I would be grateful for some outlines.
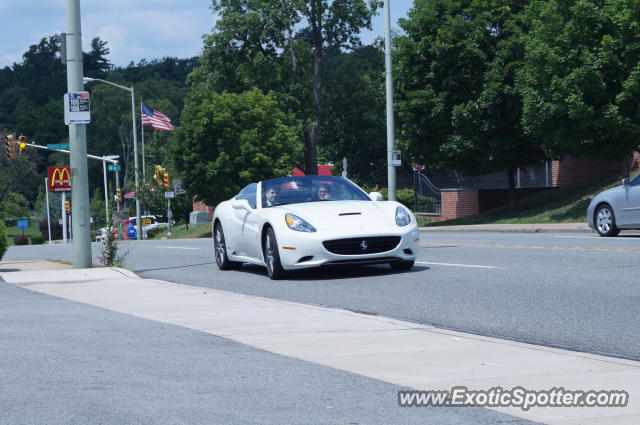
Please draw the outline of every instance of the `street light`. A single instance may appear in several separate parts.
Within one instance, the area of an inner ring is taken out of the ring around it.
[[[136,212],[137,240],[143,240],[143,230],[141,224],[141,212],[139,196],[140,196],[138,176],[138,165],[137,142],[136,115],[135,113],[134,87],[128,87],[124,86],[98,78],[83,77],[83,81],[84,83],[96,81],[104,83],[121,89],[131,93],[132,123],[134,150],[135,185],[136,203]]]

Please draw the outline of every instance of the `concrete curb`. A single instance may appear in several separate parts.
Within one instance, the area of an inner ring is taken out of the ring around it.
[[[522,233],[590,233],[594,231],[585,223],[541,223],[539,224],[489,224],[467,225],[433,226],[420,228],[420,232],[499,232]]]

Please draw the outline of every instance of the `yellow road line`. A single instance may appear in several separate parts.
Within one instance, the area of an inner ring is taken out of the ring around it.
[[[640,252],[640,249],[610,248],[573,247],[555,246],[527,245],[490,244],[488,243],[445,243],[421,242],[421,245],[430,246],[451,246],[474,247],[483,247],[506,248],[535,249],[565,250],[578,251],[595,251],[618,252],[633,253]]]

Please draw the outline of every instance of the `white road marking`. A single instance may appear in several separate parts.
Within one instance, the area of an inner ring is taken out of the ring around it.
[[[458,264],[448,263],[426,262],[416,262],[416,264],[435,265],[447,266],[458,267],[477,268],[490,269],[497,269],[500,268],[495,266],[475,265]]]
[[[200,248],[189,247],[185,247],[167,246],[158,246],[156,248],[170,249],[174,249],[193,250],[199,250]]]

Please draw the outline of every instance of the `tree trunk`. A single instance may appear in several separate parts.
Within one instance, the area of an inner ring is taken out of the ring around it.
[[[508,184],[508,204],[510,208],[514,208],[516,204],[516,196],[515,179],[514,175],[516,170],[515,168],[510,168],[507,170]]]
[[[308,175],[315,175],[318,173],[317,162],[317,147],[316,142],[317,136],[320,126],[319,117],[316,118],[311,128],[305,132],[304,142],[305,142],[304,150],[305,160],[305,173]]]

